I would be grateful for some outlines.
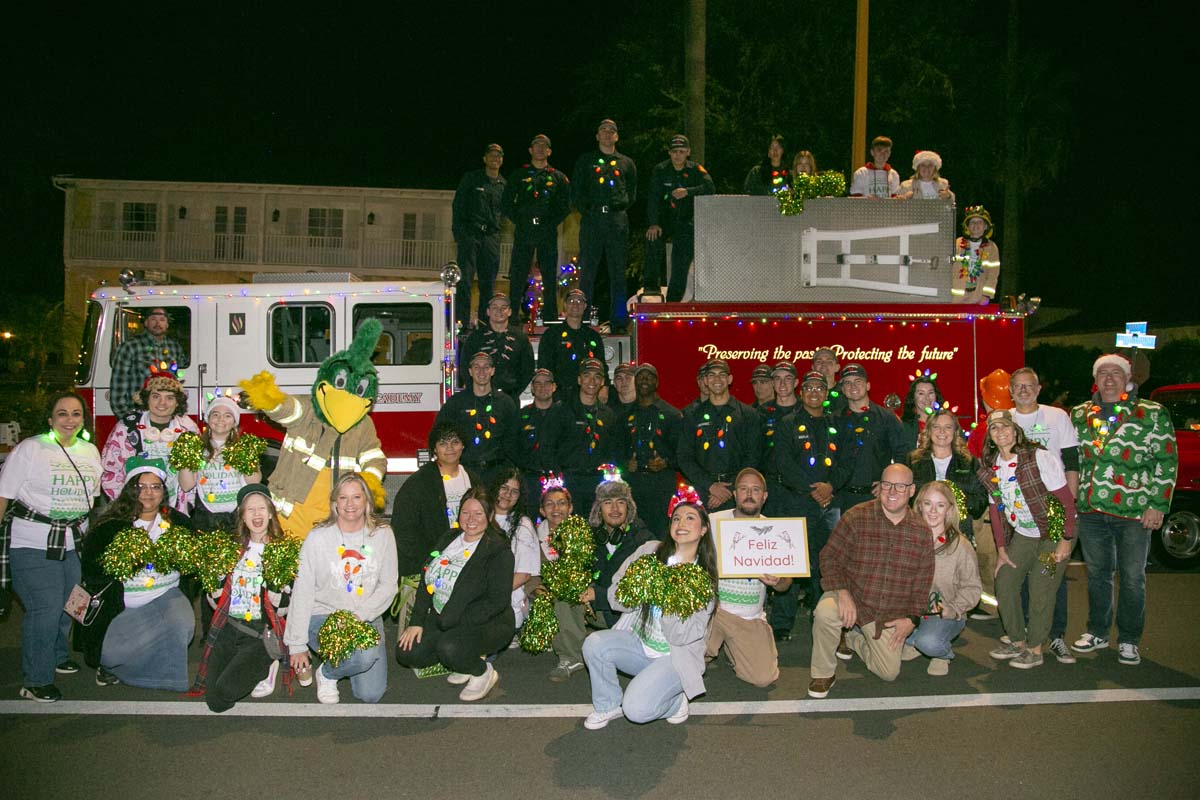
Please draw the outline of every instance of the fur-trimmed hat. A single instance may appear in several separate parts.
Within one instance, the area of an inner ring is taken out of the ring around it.
[[[940,170],[942,166],[942,159],[935,151],[927,150],[917,151],[913,158],[912,167],[915,172],[921,163],[931,163],[935,170]]]
[[[234,417],[235,421],[239,420],[242,410],[233,398],[222,394],[214,396],[209,402],[205,410],[204,418],[207,419],[215,409],[222,408],[228,411]]]
[[[637,518],[637,507],[628,484],[619,479],[602,481],[595,490],[595,499],[588,520],[589,525],[594,528],[601,526],[603,522],[600,509],[603,501],[609,499],[622,499],[626,502],[628,509],[626,524],[632,524]]]
[[[1118,366],[1124,373],[1127,381],[1132,377],[1132,366],[1129,360],[1123,356],[1116,354],[1105,354],[1097,358],[1093,365],[1092,373],[1095,378],[1100,368],[1104,366]]]

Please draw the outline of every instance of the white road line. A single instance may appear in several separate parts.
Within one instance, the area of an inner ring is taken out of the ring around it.
[[[507,704],[485,705],[449,704],[383,704],[371,705],[352,703],[325,706],[315,703],[263,703],[243,702],[221,715],[212,714],[203,703],[178,701],[62,701],[44,704],[21,700],[0,701],[0,715],[63,715],[212,716],[340,718],[464,718],[487,719],[542,718],[583,718],[592,708],[585,704]],[[698,716],[735,716],[781,714],[816,714],[858,712],[884,712],[937,709],[1095,703],[1193,701],[1200,700],[1200,687],[1031,692],[810,700],[728,702],[694,702],[689,713]]]

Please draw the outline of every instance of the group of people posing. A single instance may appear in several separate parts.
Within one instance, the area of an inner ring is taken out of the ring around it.
[[[1041,665],[1046,646],[1061,663],[1111,646],[1114,574],[1121,574],[1115,639],[1121,664],[1137,664],[1145,613],[1145,563],[1149,537],[1169,507],[1177,460],[1172,426],[1164,408],[1138,396],[1126,358],[1105,354],[1094,363],[1095,395],[1069,412],[1037,403],[1040,381],[1031,368],[993,373],[980,383],[987,415],[968,440],[931,374],[914,376],[900,417],[871,400],[868,371],[821,347],[802,377],[790,361],[755,371],[755,405],[733,398],[728,364],[709,360],[698,373],[699,397],[681,412],[659,399],[654,365],[619,365],[608,388],[602,346],[564,323],[561,368],[548,337],[532,380],[534,402],[520,410],[495,384],[498,358],[483,350],[469,359],[470,385],[444,405],[427,437],[431,459],[405,482],[394,500],[390,525],[376,515],[371,488],[358,472],[334,475],[327,517],[307,533],[290,563],[272,498],[255,470],[223,461],[238,433],[239,405],[214,397],[205,412],[203,469],[174,469],[167,445],[189,427],[178,386],[153,373],[137,396],[139,411],[114,431],[102,453],[80,437],[88,413],[83,399],[70,391],[51,398],[48,433],[26,439],[10,454],[0,475],[4,584],[10,580],[23,604],[21,696],[45,703],[60,698],[54,676],[80,671],[68,652],[73,591],[85,594],[73,642],[99,683],[193,692],[219,713],[244,698],[315,682],[319,702],[337,703],[341,679],[362,702],[378,702],[386,691],[388,661],[423,671],[444,670],[465,702],[486,698],[500,681],[496,664],[541,605],[552,609],[556,665],[547,677],[560,683],[587,669],[594,707],[584,726],[594,730],[623,715],[635,722],[686,720],[689,701],[704,692],[705,661],[725,657],[741,680],[766,687],[779,678],[777,643],[789,639],[798,620],[813,627],[809,695],[824,698],[836,681],[837,662],[859,656],[871,672],[892,681],[905,660],[926,657],[930,674],[946,675],[968,614],[991,615],[981,598],[994,593],[1006,634],[990,655],[1023,670]],[[717,568],[714,527],[724,518],[803,517],[811,556],[810,577],[721,578]],[[1068,646],[1063,574],[1077,534],[1088,566],[1089,617],[1085,631]],[[565,531],[582,524],[591,535],[587,586],[576,596],[542,573],[563,554]],[[199,574],[174,555],[196,530],[225,530],[233,555],[219,576]],[[629,588],[654,581],[654,563],[663,570],[693,568],[692,602]],[[187,652],[195,633],[195,602],[201,602],[205,649],[197,676],[189,676]],[[391,657],[384,620],[390,609],[400,620]],[[91,511],[102,490],[111,501]],[[634,676],[623,692],[617,673]]]

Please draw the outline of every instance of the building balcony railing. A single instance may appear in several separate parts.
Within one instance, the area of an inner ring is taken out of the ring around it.
[[[72,259],[147,263],[228,264],[416,270],[435,270],[456,257],[456,244],[452,241],[384,238],[326,237],[298,235],[221,234],[185,232],[74,230],[69,234],[69,255]],[[500,274],[507,275],[511,256],[512,242],[501,241]]]

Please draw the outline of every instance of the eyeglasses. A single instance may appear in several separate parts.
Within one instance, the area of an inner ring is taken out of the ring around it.
[[[914,485],[913,483],[905,483],[885,481],[881,481],[880,484],[881,490],[886,491],[904,492]]]
[[[142,484],[140,483],[135,485],[136,490],[140,492],[162,491],[164,488],[163,484],[158,484],[154,485],[148,484]]]
[[[519,487],[511,487],[507,485],[501,485],[497,490],[499,494],[510,495],[517,495],[521,492]]]

